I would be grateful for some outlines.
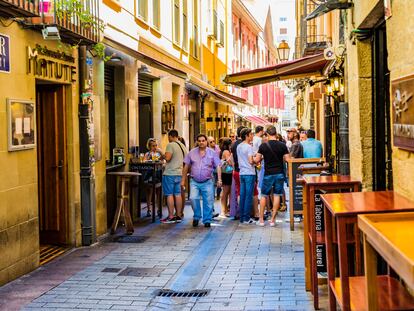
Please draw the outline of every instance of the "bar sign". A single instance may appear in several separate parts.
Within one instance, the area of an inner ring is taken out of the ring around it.
[[[2,34],[0,34],[0,72],[9,73],[10,73],[10,37],[6,35]]]

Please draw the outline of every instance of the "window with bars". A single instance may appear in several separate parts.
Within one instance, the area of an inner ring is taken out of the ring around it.
[[[152,3],[152,23],[155,29],[160,30],[160,0],[153,0]]]
[[[173,39],[174,43],[178,44],[179,46],[180,42],[180,0],[173,0]]]
[[[137,0],[138,2],[138,16],[145,21],[147,21],[148,17],[148,0]]]

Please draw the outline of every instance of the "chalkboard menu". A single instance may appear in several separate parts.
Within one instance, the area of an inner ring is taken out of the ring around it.
[[[293,210],[296,211],[302,211],[303,209],[303,184],[297,182],[297,179],[302,177],[299,170],[298,169],[300,166],[305,167],[315,167],[319,160],[311,164],[307,163],[306,164],[299,162],[291,162],[293,175],[294,177],[292,181],[293,185]],[[316,176],[320,174],[308,174],[305,176],[314,175]]]
[[[299,211],[303,210],[303,186],[302,184],[297,182],[297,179],[301,177],[301,176],[298,172],[298,167],[303,164],[301,163],[292,163],[292,169],[294,178],[293,179],[293,197],[294,201],[293,202],[293,210],[295,211]]]

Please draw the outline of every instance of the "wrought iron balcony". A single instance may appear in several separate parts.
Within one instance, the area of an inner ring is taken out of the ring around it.
[[[0,16],[9,17],[28,17],[39,16],[39,4],[40,0],[0,0]]]
[[[296,37],[295,48],[295,59],[300,58],[305,56],[309,56],[321,53],[328,47],[331,46],[331,42],[332,42],[330,38],[324,35],[311,35],[313,36],[300,37]]]
[[[40,17],[34,17],[30,19],[30,24],[35,27],[39,28],[43,28],[47,26],[54,26],[58,27],[60,36],[62,40],[70,43],[83,44],[81,43],[92,44],[99,41],[103,23],[99,18],[99,6],[100,0],[80,0],[76,1],[60,0],[37,0],[40,1],[39,5]]]

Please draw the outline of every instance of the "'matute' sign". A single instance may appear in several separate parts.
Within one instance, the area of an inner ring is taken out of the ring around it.
[[[46,47],[36,45],[35,48],[28,47],[27,73],[32,74],[38,77],[71,83],[76,81],[76,70],[75,59],[74,57],[63,52],[50,50]]]
[[[10,37],[6,35],[2,34],[0,34],[0,72],[10,73]]]

